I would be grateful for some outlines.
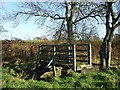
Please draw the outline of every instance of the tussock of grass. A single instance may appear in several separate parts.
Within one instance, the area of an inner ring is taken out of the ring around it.
[[[41,79],[41,81],[33,80],[29,79],[31,80],[25,80],[18,77],[15,77],[15,74],[16,74],[12,69],[11,73],[8,73],[8,68],[3,68],[2,84],[2,88],[105,88],[103,89],[108,88],[120,88],[120,81],[119,83],[120,77],[120,69],[110,69],[103,71],[97,71],[84,74],[77,73],[75,72],[71,72],[69,75],[60,77],[52,77],[54,76],[49,77],[46,81],[42,81]],[[14,74],[12,74],[13,72]]]

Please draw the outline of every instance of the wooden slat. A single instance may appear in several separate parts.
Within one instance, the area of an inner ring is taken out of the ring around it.
[[[93,66],[99,66],[101,64],[99,63],[92,63]]]
[[[61,45],[56,45],[54,46],[61,47],[62,46],[63,47],[68,46],[72,46],[72,44],[59,44]]]
[[[57,50],[54,52],[72,52],[72,50]]]
[[[88,57],[88,55],[76,55],[76,57]]]
[[[73,57],[55,57],[55,59],[62,59],[62,60],[71,58]]]
[[[77,44],[77,46],[88,46],[88,44]]]
[[[88,64],[92,65],[92,55],[91,44],[89,44],[88,51],[88,56],[89,60]]]
[[[78,49],[75,51],[80,52],[88,52],[88,50],[78,50]]]
[[[60,57],[60,58],[64,57],[68,58],[72,58],[72,55],[64,54],[56,54],[55,57]]]
[[[77,62],[90,62],[87,60],[77,60]]]

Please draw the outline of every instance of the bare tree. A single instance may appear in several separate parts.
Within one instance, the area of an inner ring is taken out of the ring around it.
[[[104,67],[108,68],[110,66],[111,58],[111,49],[112,51],[111,45],[114,32],[116,29],[116,28],[120,26],[120,9],[116,11],[114,8],[116,7],[115,4],[117,3],[111,2],[106,2],[105,5],[105,13],[106,11],[105,15],[106,23],[105,22],[106,28],[106,34],[103,40],[103,42],[101,46],[100,53],[100,58],[101,62],[100,67],[102,69]],[[118,1],[117,4],[119,5]]]
[[[94,39],[96,38],[94,37],[98,37],[99,38],[98,32],[97,31],[97,27],[90,23],[88,23],[85,21],[86,22],[82,22],[81,25],[78,26],[80,26],[78,32],[77,30],[76,35],[79,41],[80,40],[85,40],[90,41]]]
[[[36,21],[39,25],[40,22],[44,23],[46,19],[47,20],[50,19],[52,21],[59,22],[59,25],[63,25],[61,27],[63,28],[64,26],[67,36],[67,41],[68,39],[69,43],[72,43],[74,39],[74,28],[75,24],[76,24],[80,21],[90,17],[94,17],[99,14],[97,13],[99,12],[96,12],[98,7],[99,7],[99,11],[100,13],[100,9],[99,5],[95,4],[94,4],[91,2],[84,3],[80,2],[77,2],[77,0],[72,0],[68,2],[68,0],[65,0],[65,1],[61,3],[51,2],[26,2],[21,5],[23,6],[20,6],[21,10],[17,10],[14,14],[12,19],[17,19],[18,19],[24,16],[25,17],[21,19],[25,21],[30,19],[30,18],[34,16],[36,17]],[[16,24],[18,24],[18,20],[16,22]],[[58,32],[61,33],[61,31]],[[60,28],[59,30],[61,30]]]

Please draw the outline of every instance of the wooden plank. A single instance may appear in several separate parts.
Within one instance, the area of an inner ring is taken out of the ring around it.
[[[77,60],[77,62],[89,62],[89,60]]]
[[[88,49],[88,56],[89,60],[88,64],[92,65],[92,55],[91,44],[89,44]]]
[[[53,61],[53,60],[54,59],[50,60],[47,66],[48,68],[50,66]]]
[[[72,59],[69,59],[65,58],[67,59],[62,59],[56,58],[56,61],[61,61],[68,62],[72,62]]]
[[[72,52],[72,50],[57,50],[54,52]]]
[[[72,54],[73,58],[73,70],[76,71],[77,70],[76,61],[76,46],[77,45],[73,44],[72,48],[73,56]]]
[[[70,55],[67,53],[63,54],[61,53],[57,53],[56,56],[60,57],[58,56],[62,57],[60,56],[72,56],[72,53],[70,53]]]
[[[55,56],[56,52],[55,54],[56,48],[53,44],[53,59],[52,57],[53,61],[53,76],[56,76],[56,72],[55,63]]]
[[[73,58],[61,57],[56,57],[56,60],[60,60],[59,59],[64,61],[65,60],[71,60]]]
[[[80,52],[88,52],[88,50],[78,50],[78,49],[75,51]]]
[[[60,44],[59,45],[55,45],[56,47],[60,47],[63,46],[61,47],[67,46],[65,47],[70,46],[72,46],[72,44]]]
[[[88,46],[88,44],[77,44],[77,46]]]
[[[72,55],[62,54],[58,54],[60,55],[56,55],[56,57],[61,58],[72,58]]]
[[[76,55],[76,57],[88,57],[88,55]]]
[[[93,66],[99,66],[101,64],[99,63],[92,63]]]
[[[67,61],[68,63],[72,63],[72,59],[73,59],[72,55],[72,51],[70,52],[68,52],[68,60]],[[72,50],[72,48],[70,44],[68,47],[68,50]]]

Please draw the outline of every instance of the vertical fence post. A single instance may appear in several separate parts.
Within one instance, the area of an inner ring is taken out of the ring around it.
[[[76,71],[77,70],[76,61],[76,45],[74,43],[72,46],[72,50],[73,62],[73,70]]]
[[[68,45],[68,60],[69,58],[68,62],[71,62],[71,56],[69,55],[71,55],[70,51],[71,47],[70,46],[72,45]]]
[[[88,44],[88,57],[89,61],[88,59],[88,64],[92,65],[92,53],[91,44]]]
[[[52,57],[53,61],[53,76],[56,76],[56,71],[55,64],[55,60],[56,48],[54,44],[53,47],[53,59]]]

